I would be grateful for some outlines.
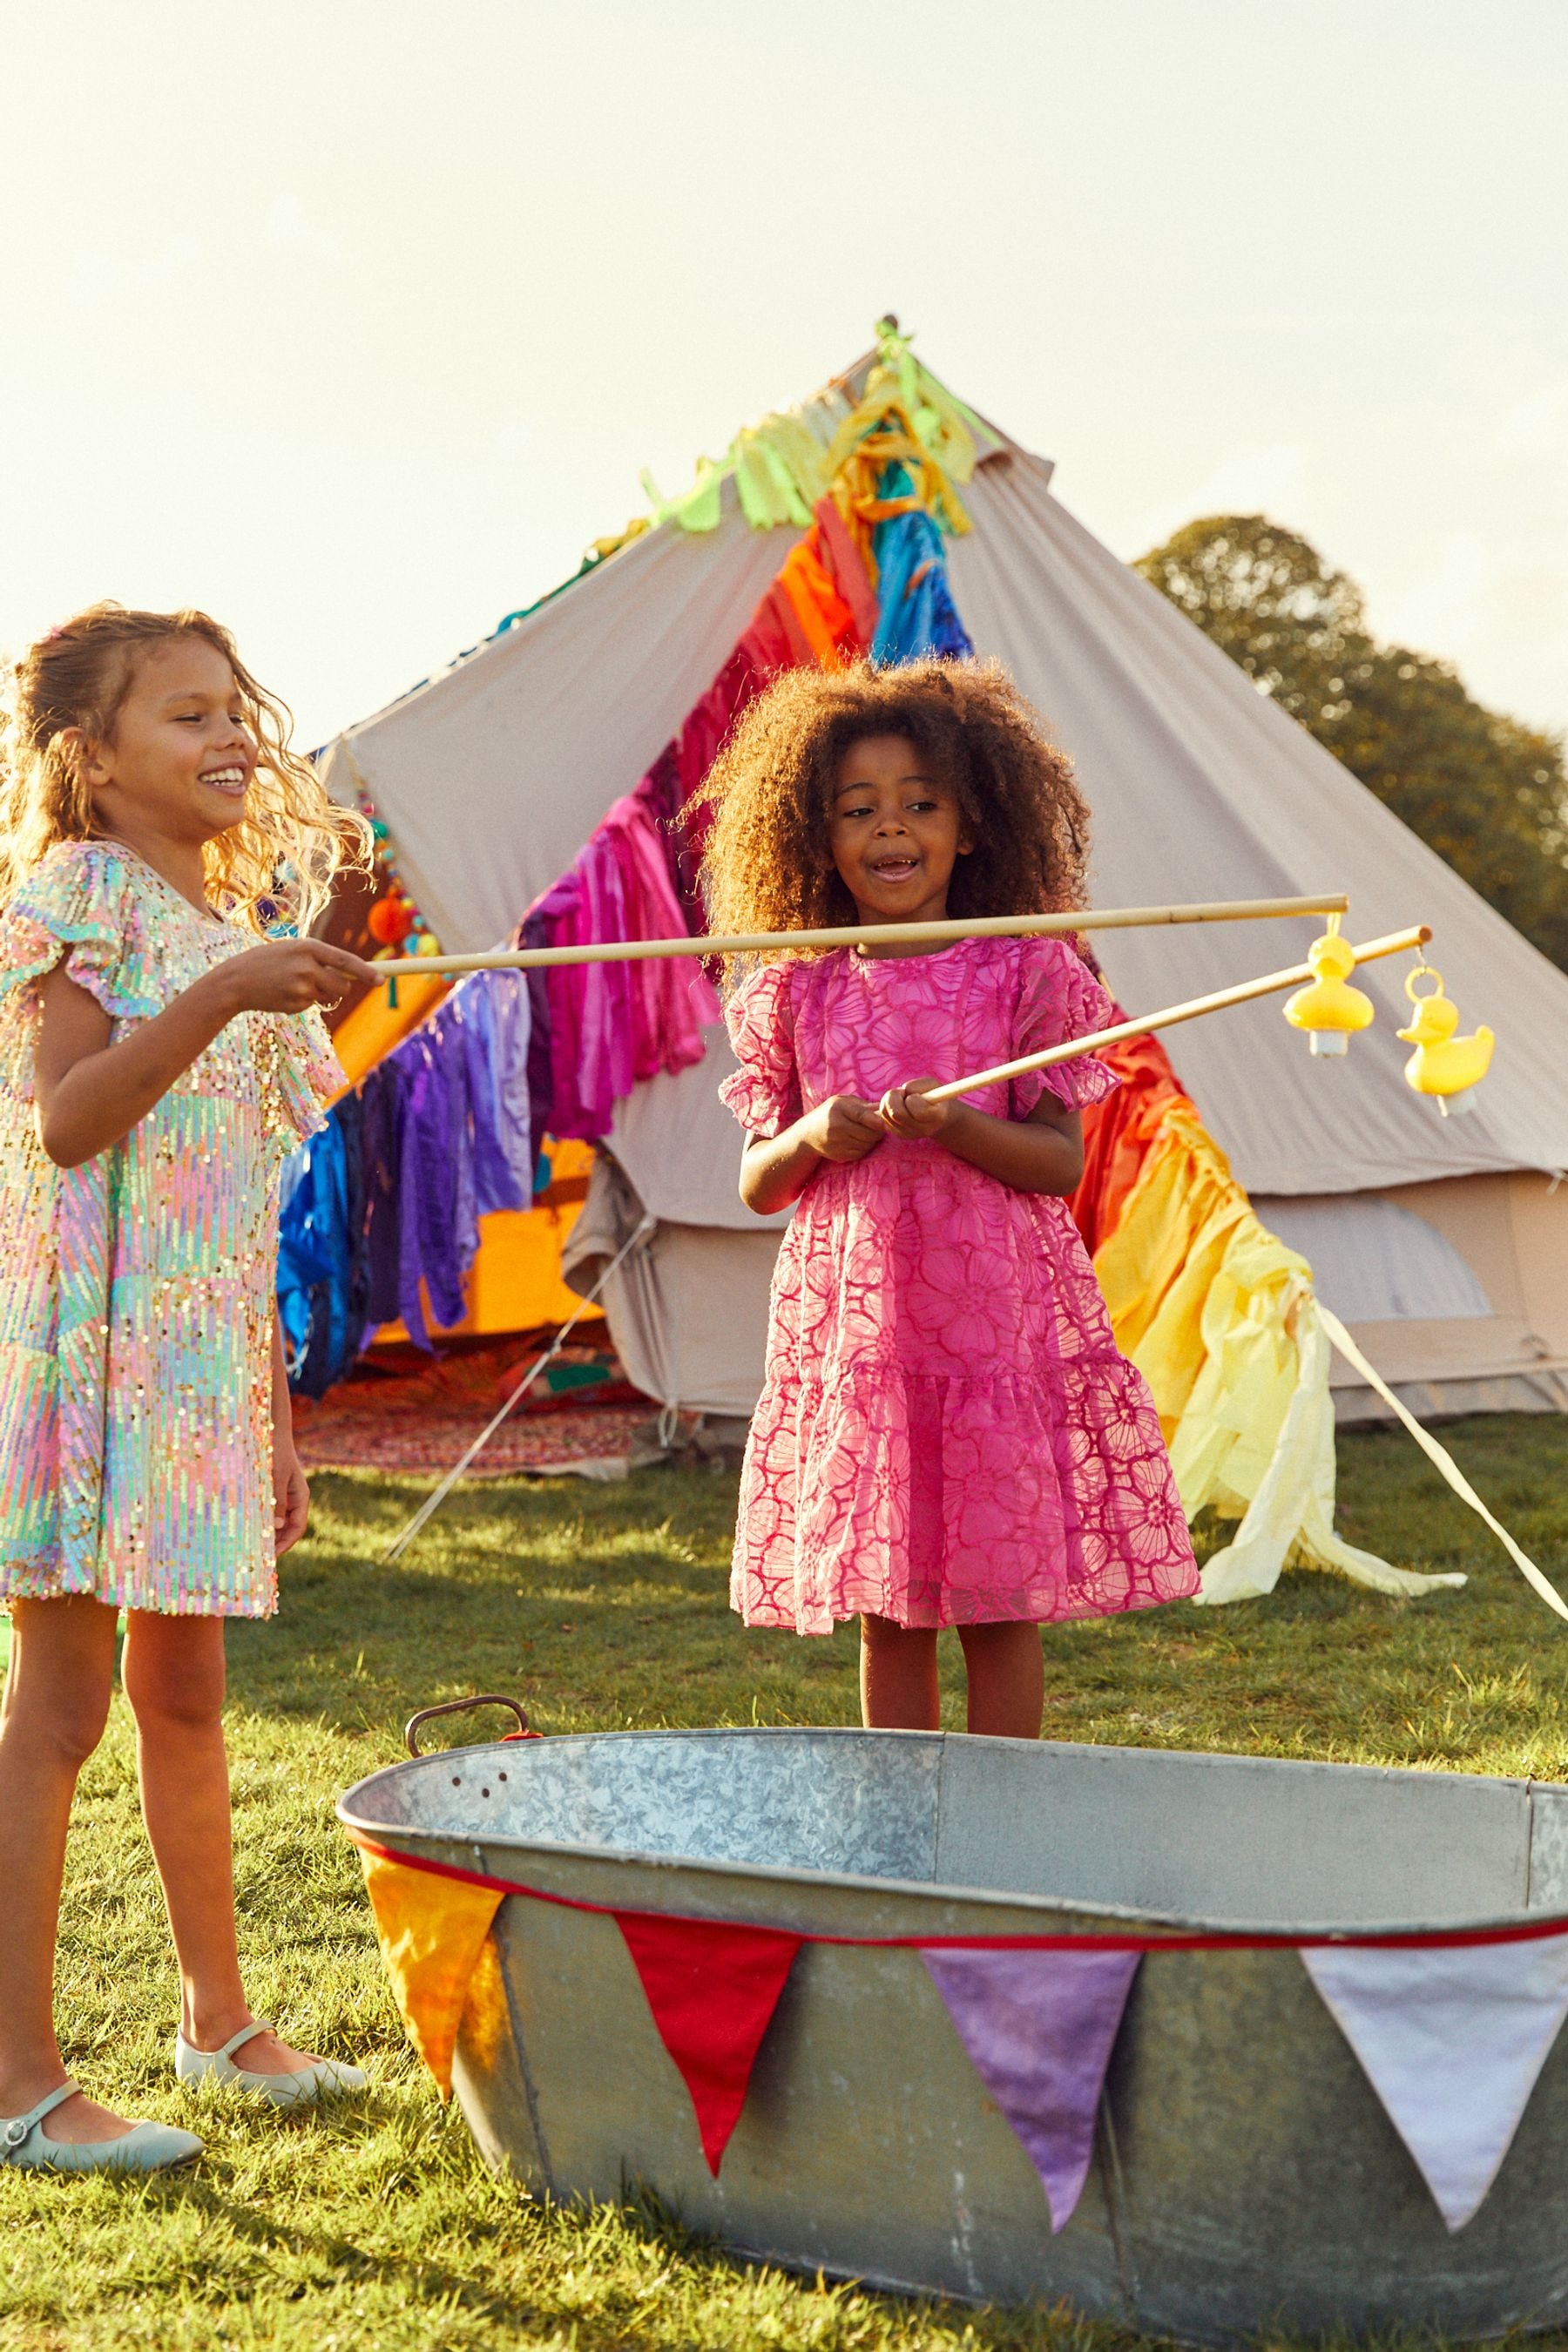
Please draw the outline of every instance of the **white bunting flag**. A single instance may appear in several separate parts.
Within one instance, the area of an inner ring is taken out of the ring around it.
[[[1354,1947],[1304,1948],[1301,1958],[1431,2190],[1450,2232],[1461,2229],[1478,2211],[1506,2156],[1533,2087],[1568,2010],[1568,1936],[1531,1940],[1434,1948]]]

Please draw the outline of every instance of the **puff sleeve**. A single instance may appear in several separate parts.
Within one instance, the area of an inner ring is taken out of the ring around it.
[[[1068,941],[1055,937],[1019,941],[1019,991],[1015,1023],[1015,1055],[1020,1057],[1112,1025],[1120,1015],[1114,1001]],[[1099,1058],[1086,1055],[1026,1076],[1011,1082],[1011,1116],[1026,1118],[1047,1091],[1067,1110],[1079,1110],[1103,1098],[1121,1083],[1115,1073]]]
[[[315,1134],[324,1126],[327,1106],[348,1085],[320,1011],[314,1008],[301,1013],[269,1016],[276,1045],[277,1104],[281,1115],[278,1129],[287,1150]]]
[[[776,1135],[801,1115],[802,1097],[795,1055],[790,965],[783,961],[763,965],[742,983],[725,1006],[725,1021],[739,1070],[721,1085],[720,1095],[749,1134],[762,1138]]]
[[[0,917],[0,1006],[15,1006],[37,981],[62,963],[68,976],[114,1018],[142,1018],[158,1013],[163,1003],[144,907],[133,887],[126,857],[112,843],[72,841],[58,844],[15,891]]]

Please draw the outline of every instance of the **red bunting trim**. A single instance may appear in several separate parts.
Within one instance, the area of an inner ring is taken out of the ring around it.
[[[741,2115],[760,2043],[774,2011],[802,1938],[771,1930],[673,1916],[616,1911],[616,1917],[638,1973],[658,2032],[691,2097],[706,2162],[716,2179],[724,2151]]]
[[[1441,1949],[1528,1942],[1568,1936],[1568,1915],[1551,1915],[1536,1920],[1497,1927],[1386,1933],[1326,1932],[1207,1932],[1163,1934],[1130,1932],[1071,1934],[862,1937],[750,1927],[740,1932],[791,1946],[790,1958],[801,1943],[867,1948],[1083,1950],[1158,1952],[1201,1950],[1293,1950],[1320,1948]],[[628,1918],[667,1926],[675,1920],[700,1929],[731,1925],[670,1913],[630,1911],[581,1898],[571,1897],[387,1847],[345,1823],[345,1835],[364,1852],[404,1866],[516,1896],[616,1918],[624,1930]]]

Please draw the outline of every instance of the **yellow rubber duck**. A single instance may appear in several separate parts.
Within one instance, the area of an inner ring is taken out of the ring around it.
[[[1416,1092],[1436,1098],[1444,1116],[1469,1109],[1475,1087],[1487,1074],[1495,1048],[1495,1033],[1484,1025],[1466,1037],[1455,1036],[1460,1016],[1458,1006],[1445,993],[1441,974],[1424,963],[1407,977],[1405,989],[1415,1010],[1411,1024],[1396,1033],[1415,1048],[1405,1066],[1406,1083]],[[1431,991],[1423,994],[1415,985],[1424,976],[1436,983]]]
[[[1349,1035],[1370,1026],[1374,1017],[1374,1004],[1364,992],[1348,984],[1348,975],[1356,966],[1354,947],[1338,933],[1337,919],[1330,930],[1312,943],[1306,959],[1315,976],[1312,982],[1290,996],[1283,1010],[1289,1023],[1308,1033],[1312,1055],[1341,1055],[1347,1052]]]

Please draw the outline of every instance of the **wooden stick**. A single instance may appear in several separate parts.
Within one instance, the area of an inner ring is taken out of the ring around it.
[[[781,932],[579,943],[550,948],[390,959],[374,965],[379,976],[387,980],[461,974],[488,970],[524,970],[557,966],[683,957],[704,958],[794,950],[868,945],[942,943],[977,937],[1070,935],[1080,931],[1345,913],[1349,901],[1342,893],[1318,896],[1063,912]]]
[[[1245,983],[1178,1004],[1068,1042],[928,1090],[924,1099],[943,1102],[1097,1051],[1106,1046],[1311,981],[1312,968],[1304,962]],[[1432,935],[1427,926],[1418,926],[1373,940],[1354,950],[1357,964],[1426,945]]]

